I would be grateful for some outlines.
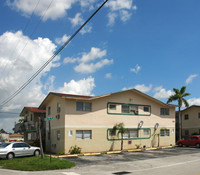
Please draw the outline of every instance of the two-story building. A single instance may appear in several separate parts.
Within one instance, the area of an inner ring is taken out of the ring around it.
[[[185,137],[196,134],[200,134],[200,106],[196,105],[193,105],[181,111],[182,127],[182,137]]]
[[[46,126],[44,123],[45,113],[47,111],[39,109],[36,107],[24,107],[20,114],[20,116],[24,117],[24,122],[22,124],[23,126],[21,127],[24,133],[24,141],[27,143],[32,144],[37,140],[39,140],[38,129],[38,122],[40,116],[41,121],[40,126],[41,124],[41,132],[43,145],[45,146],[45,142]]]
[[[124,142],[124,149],[132,149],[139,145],[142,147],[149,147],[167,145],[175,145],[175,106],[166,104],[139,91],[135,89],[128,90],[97,96],[88,96],[64,94],[50,92],[38,108],[41,110],[46,110],[46,117],[54,117],[51,121],[51,145],[50,144],[50,136],[48,127],[46,127],[47,132],[46,135],[46,150],[51,149],[54,153],[63,152],[68,153],[71,146],[75,146],[76,145],[82,148],[82,152],[93,152],[100,151],[119,150],[120,148],[121,137],[112,131],[113,126],[118,123],[124,123],[124,127],[128,129],[123,138]]]

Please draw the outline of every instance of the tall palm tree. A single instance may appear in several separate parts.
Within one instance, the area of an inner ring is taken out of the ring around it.
[[[119,124],[115,124],[113,128],[113,131],[117,131],[115,130],[119,131],[117,133],[117,135],[121,134],[121,150],[123,150],[123,136],[127,131],[128,133],[128,128],[127,130],[124,126],[124,123],[117,123]]]
[[[179,140],[180,140],[182,136],[182,132],[181,128],[182,130],[181,125],[182,127],[181,122],[182,124],[180,110],[182,106],[183,102],[185,106],[185,107],[189,107],[189,103],[187,101],[184,97],[191,95],[189,94],[191,93],[186,93],[186,86],[182,86],[180,90],[175,88],[173,88],[173,92],[174,90],[175,94],[171,95],[168,100],[167,103],[167,104],[173,101],[178,101],[178,110],[179,126]]]

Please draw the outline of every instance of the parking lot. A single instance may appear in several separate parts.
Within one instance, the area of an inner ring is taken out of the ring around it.
[[[104,154],[96,156],[83,156],[67,158],[62,158],[62,159],[71,161],[76,162],[77,166],[82,167],[80,166],[91,165],[102,165],[115,163],[135,161],[152,159],[169,157],[174,156],[185,155],[189,154],[188,155],[199,153],[200,153],[200,149],[198,148],[192,147],[194,148],[188,147],[174,147],[172,148],[164,149],[150,150],[146,151],[130,152],[124,152],[117,154]]]
[[[83,156],[67,158],[62,158],[62,159],[71,161],[76,162],[77,166],[71,169],[60,170],[36,172],[25,172],[5,170],[0,170],[0,174],[7,175],[15,174],[18,175],[37,175],[41,174],[46,175],[116,175],[114,174],[122,175],[127,174],[134,175],[139,175],[143,174],[148,175],[171,175],[169,174],[178,175],[200,175],[200,148],[182,147],[174,147],[174,148],[151,150],[138,152],[125,152],[117,154],[104,154],[96,156]]]

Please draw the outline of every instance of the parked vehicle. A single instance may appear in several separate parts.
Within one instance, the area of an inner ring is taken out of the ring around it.
[[[191,136],[181,140],[177,141],[176,144],[177,145],[181,147],[184,145],[187,146],[195,146],[199,148],[200,148],[200,135],[193,135]]]
[[[2,158],[13,159],[14,157],[27,156],[32,156],[30,155],[38,156],[40,153],[40,148],[38,147],[31,146],[26,143],[22,142],[13,142],[9,143],[4,143],[1,145],[0,146],[0,158]]]

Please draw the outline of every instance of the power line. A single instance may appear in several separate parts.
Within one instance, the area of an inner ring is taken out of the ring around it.
[[[31,78],[29,78],[27,82],[26,82],[17,90],[9,97],[2,102],[0,106],[1,107],[8,103],[9,102],[14,98],[34,80],[37,76],[56,56],[63,50],[65,46],[69,44],[69,43],[80,31],[93,17],[107,2],[109,0],[105,0],[97,10],[85,21],[67,41],[62,45],[46,63],[36,72],[35,73]]]

